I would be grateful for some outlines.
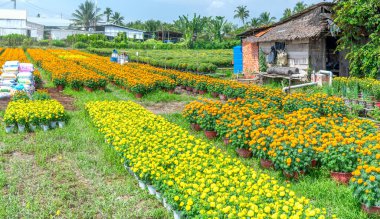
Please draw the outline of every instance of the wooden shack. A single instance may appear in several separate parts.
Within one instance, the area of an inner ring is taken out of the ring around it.
[[[344,76],[348,76],[348,63],[345,59],[345,54],[336,52],[337,42],[338,39],[335,34],[336,27],[333,22],[332,17],[334,3],[324,2],[312,6],[286,19],[269,26],[257,28],[252,28],[241,34],[243,55],[243,73],[248,76],[259,71],[259,52],[262,51],[266,57],[271,51],[272,46],[277,50],[279,44],[283,55],[284,53],[287,60],[285,66],[290,67],[296,67],[303,71],[308,72],[323,70],[331,70],[335,75]],[[277,63],[273,63],[272,66],[276,66]]]

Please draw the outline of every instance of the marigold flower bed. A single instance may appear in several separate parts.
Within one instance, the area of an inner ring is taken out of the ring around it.
[[[284,217],[302,218],[306,217],[325,218],[326,211],[311,206],[308,199],[297,197],[295,193],[287,188],[278,184],[277,180],[265,174],[260,174],[244,165],[237,159],[232,158],[213,146],[192,136],[186,131],[178,126],[168,122],[163,118],[149,112],[139,105],[132,102],[106,102],[88,102],[86,108],[95,125],[104,136],[106,140],[122,157],[121,161],[133,171],[145,183],[153,185],[162,195],[175,211],[182,211],[182,216],[203,218],[208,217],[230,218],[243,217],[259,218],[272,217]]]

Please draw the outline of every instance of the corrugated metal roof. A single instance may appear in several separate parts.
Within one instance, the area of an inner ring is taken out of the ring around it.
[[[68,27],[72,22],[71,20],[56,18],[43,18],[33,17],[29,17],[26,19],[30,22],[42,25],[49,27]]]
[[[26,20],[27,18],[27,14],[26,10],[22,10],[8,9],[0,9],[0,19],[20,20]]]

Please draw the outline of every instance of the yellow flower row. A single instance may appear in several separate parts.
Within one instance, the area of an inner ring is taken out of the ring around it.
[[[136,103],[130,102],[111,102],[111,101],[87,103],[86,108],[95,125],[104,136],[106,140],[122,157],[122,161],[142,180],[149,184],[154,185],[176,212],[181,210],[183,217],[215,218],[325,218],[326,210],[312,207],[307,199],[303,197],[297,197],[295,193],[286,187],[279,185],[275,179],[265,174],[260,174],[246,166],[237,159],[232,158],[213,146],[190,135],[187,131],[157,115],[152,114]]]

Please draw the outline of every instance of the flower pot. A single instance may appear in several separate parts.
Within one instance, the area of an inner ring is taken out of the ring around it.
[[[51,123],[50,121],[50,126],[53,130],[54,129],[57,127],[57,121],[53,121]]]
[[[179,87],[182,89],[186,89],[186,86],[182,85]]]
[[[295,171],[292,173],[288,173],[284,170],[283,169],[283,174],[286,179],[292,179],[299,180],[299,178],[300,176],[305,174],[305,172],[303,171],[298,171],[300,172]]]
[[[37,127],[36,125],[30,124],[29,123],[29,127],[30,131],[35,132],[35,131]]]
[[[330,177],[331,175],[332,179],[340,183],[344,184],[348,184],[352,176],[352,174],[351,173],[337,172],[330,172]]]
[[[49,130],[49,126],[47,125],[41,125],[41,129],[45,132]]]
[[[200,131],[201,129],[200,125],[195,123],[192,123],[190,124],[192,129],[195,131]]]
[[[248,149],[240,148],[238,148],[235,150],[240,157],[245,158],[251,158],[253,155],[252,151],[251,151]]]
[[[85,86],[84,85],[84,89],[89,92],[93,92],[93,88],[92,88]]]
[[[313,168],[317,167],[318,165],[318,161],[314,159],[311,161],[311,165],[309,165]]]
[[[166,209],[167,207],[167,202],[166,198],[164,198],[162,199],[163,205]]]
[[[224,144],[227,145],[229,144],[229,138],[224,137],[223,140]]]
[[[139,187],[144,190],[145,188],[146,190],[146,185],[143,181],[139,180],[138,183]]]
[[[156,190],[153,185],[147,185],[148,189],[150,195],[155,195],[156,194]]]
[[[376,105],[379,109],[380,107],[380,101],[378,101],[377,103],[376,101]]]
[[[22,125],[18,124],[18,130],[20,133],[25,132],[25,125]]]
[[[80,91],[80,88],[73,88],[74,91]]]
[[[215,131],[208,131],[206,130],[204,131],[207,138],[211,140],[212,139],[216,138],[217,136],[217,132]]]
[[[375,214],[380,215],[380,206],[376,206],[368,207],[364,204],[361,205],[362,210],[368,214]]]
[[[269,169],[273,168],[273,162],[271,160],[261,159],[260,162],[261,167],[265,169]]]
[[[220,100],[226,101],[228,99],[226,95],[220,94],[219,95]]]
[[[219,94],[215,92],[211,92],[211,96],[214,98],[216,98],[220,95]]]
[[[359,92],[358,94],[358,98],[362,98],[363,94],[362,96],[362,92]]]
[[[188,91],[192,91],[194,89],[191,87],[187,86],[186,89]]]
[[[11,133],[13,130],[15,126],[13,125],[8,125],[10,126],[6,126],[5,129],[6,133]]]
[[[144,95],[140,93],[136,93],[135,96],[136,98],[141,99],[143,96]]]
[[[200,90],[199,89],[198,94],[202,95],[206,94],[206,91],[204,90]]]
[[[62,92],[64,89],[64,85],[57,85],[57,90],[58,92]]]
[[[104,91],[105,91],[105,87],[99,87],[99,90]]]
[[[173,210],[174,218],[175,219],[181,219],[181,216],[182,212]]]
[[[193,94],[198,94],[198,90],[194,88],[193,91],[192,89]]]
[[[162,197],[161,193],[156,190],[155,197],[156,195],[156,199],[160,201],[162,198]]]
[[[58,121],[58,124],[59,128],[63,128],[65,126],[65,122],[63,121]]]
[[[169,95],[170,94],[174,94],[174,90],[172,89],[170,90],[168,90]]]

